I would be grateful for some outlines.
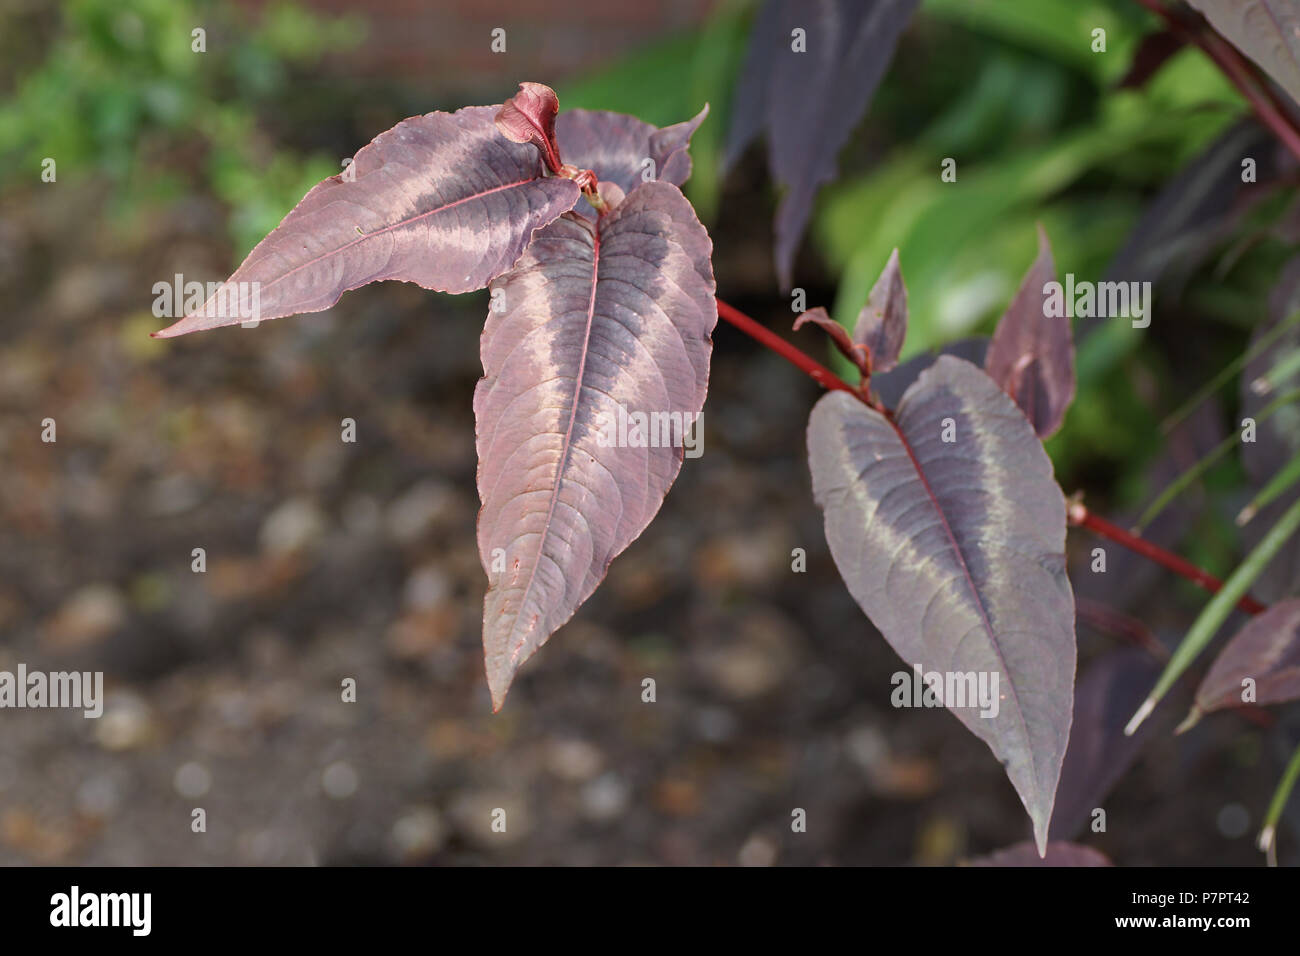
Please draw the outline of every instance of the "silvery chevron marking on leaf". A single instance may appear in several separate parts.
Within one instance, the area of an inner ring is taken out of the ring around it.
[[[833,392],[820,399],[809,418],[808,446],[815,498],[824,513],[825,532],[834,561],[854,598],[904,661],[928,671],[999,671],[1004,695],[998,716],[988,720],[969,707],[952,711],[1000,760],[1029,813],[1040,852],[1045,844],[1071,722],[1075,668],[1074,602],[1065,567],[1066,507],[1043,446],[1020,410],[982,371],[961,359],[941,355],[906,391],[892,421],[845,392]],[[954,442],[942,440],[948,427],[955,428]]]
[[[619,410],[700,412],[705,398],[716,309],[709,237],[678,187],[663,181],[641,184],[597,222],[571,212],[540,232],[518,265],[490,285],[504,310],[490,311],[480,344],[485,375],[474,392],[481,508],[477,541],[489,584],[484,607],[483,647],[494,709],[499,709],[517,670],[594,591],[614,558],[638,537],[658,511],[681,466],[684,449],[673,447],[606,447],[599,424]]]
[[[786,189],[776,215],[776,264],[781,287],[790,288],[795,253],[812,210],[813,199],[821,185],[836,178],[836,158],[867,108],[892,59],[897,44],[920,0],[767,0],[755,22],[732,114],[725,165],[729,168],[758,133],[767,132],[769,168],[776,181]],[[791,33],[797,28],[805,31],[806,52],[795,52]]]
[[[1050,246],[1045,230],[1038,226],[1038,254],[1006,312],[997,325],[985,359],[985,370],[1016,402],[1042,438],[1048,437],[1059,428],[1075,393],[1074,347],[1068,314],[1049,316],[1045,314],[1045,286],[1057,278]]]
[[[1191,6],[1201,12],[1215,29],[1255,62],[1296,101],[1300,103],[1300,8],[1294,0],[1189,0]]]
[[[404,120],[358,151],[349,169],[318,184],[249,255],[227,283],[260,283],[260,319],[269,319],[330,308],[344,292],[378,280],[412,281],[427,289],[458,293],[478,289],[518,261],[534,232],[574,207],[581,191],[570,179],[547,177],[537,148],[505,139],[494,122],[499,107],[467,107],[454,113],[434,112]],[[212,316],[199,311],[154,334],[168,337],[242,322],[239,316]]]

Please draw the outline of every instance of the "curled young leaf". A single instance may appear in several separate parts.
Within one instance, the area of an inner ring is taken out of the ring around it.
[[[559,175],[562,165],[560,155],[556,142],[555,127],[559,106],[555,91],[543,84],[532,82],[521,82],[520,91],[504,103],[494,118],[496,126],[507,139],[517,143],[530,143],[537,148],[551,173]]]
[[[681,187],[690,176],[691,162],[688,150],[690,138],[709,113],[707,104],[694,118],[662,129],[628,115],[604,111],[568,110],[560,115],[557,125],[557,136],[561,153],[566,162],[593,170],[600,182],[615,183],[628,195],[644,182],[661,181]]]
[[[942,702],[1001,759],[1031,818],[1040,850],[1044,848],[1071,722],[1075,660],[1074,603],[1065,568],[1066,507],[1045,451],[1025,418],[998,386],[969,362],[942,355],[909,388],[891,420],[845,392],[829,393],[818,402],[809,421],[808,446],[815,498],[823,510],[826,536],[833,558],[852,595],[884,637],[908,664],[949,677],[962,688],[981,676],[997,690],[995,708],[952,697]]]
[[[492,283],[493,303],[480,343],[484,373],[474,395],[481,501],[477,542],[490,585],[485,599],[483,637],[488,680],[495,709],[499,709],[517,670],[594,591],[612,562],[650,523],[679,471],[707,388],[712,331],[717,319],[710,239],[683,195],[670,183],[643,184],[597,222],[571,212],[540,232],[516,267]]]
[[[1260,704],[1280,703],[1300,698],[1300,598],[1283,600],[1249,620],[1221,651],[1197,690],[1195,706],[1197,711],[1204,713],[1242,704],[1246,679],[1253,682],[1253,702]]]
[[[497,107],[466,107],[453,114],[435,112],[405,120],[359,151],[348,169],[319,183],[252,252],[202,308],[154,335],[168,337],[259,319],[264,320],[330,308],[344,292],[378,280],[409,281],[437,291],[464,292],[480,288],[517,262],[535,231],[574,207],[581,193],[568,179],[546,178],[536,148],[504,139],[493,120]],[[253,308],[235,310],[222,306],[231,300],[251,304]]]
[[[1041,225],[1038,230],[1039,252],[1008,309],[997,325],[985,359],[985,371],[1019,406],[1042,438],[1048,437],[1059,428],[1075,392],[1074,350],[1068,312],[1062,297],[1059,310],[1049,309],[1048,284],[1055,282],[1056,274],[1049,241]]]
[[[797,331],[808,323],[815,324],[828,334],[836,348],[851,362],[855,365],[864,377],[871,374],[869,354],[866,346],[853,341],[844,327],[831,318],[824,307],[818,307],[804,312],[797,317],[793,325],[793,330]]]
[[[870,352],[871,373],[886,373],[895,367],[905,339],[907,328],[907,294],[900,267],[898,250],[895,248],[869,296],[868,301],[859,314],[853,335],[853,341],[866,347]]]

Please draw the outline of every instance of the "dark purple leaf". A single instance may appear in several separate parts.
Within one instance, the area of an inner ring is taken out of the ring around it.
[[[755,25],[740,82],[727,151],[728,161],[733,161],[761,129],[767,133],[769,166],[776,181],[786,189],[776,216],[776,260],[779,281],[784,288],[791,287],[794,256],[808,219],[819,186],[835,178],[837,156],[865,112],[892,59],[897,44],[920,0],[768,0]],[[804,31],[805,52],[797,52],[792,35],[796,29]]]
[[[1124,734],[1124,727],[1160,675],[1161,667],[1148,652],[1129,647],[1108,652],[1084,671],[1077,682],[1073,718],[1068,746],[1063,764],[1050,834],[1054,839],[1068,839],[1090,822],[1092,811],[1099,806],[1136,758],[1161,721],[1148,719],[1131,737]]]
[[[666,446],[660,429],[636,432],[636,415],[675,414],[686,425],[700,412],[705,398],[716,309],[709,237],[676,186],[658,181],[640,186],[597,223],[571,212],[540,232],[516,267],[492,283],[493,304],[480,343],[485,375],[474,392],[481,500],[477,542],[490,585],[485,599],[483,636],[488,680],[495,709],[499,709],[516,671],[594,591],[614,558],[646,528],[678,473],[684,456],[679,431],[675,447]],[[628,422],[626,445],[618,446],[620,421]],[[635,447],[636,435],[660,447]]]
[[[520,86],[520,92],[506,101],[495,117],[496,126],[507,139],[517,143],[530,143],[538,149],[547,168],[554,174],[560,174],[562,165],[556,141],[555,125],[559,107],[557,95],[550,87],[535,82],[522,82]]]
[[[1002,761],[1032,820],[1040,848],[1046,839],[1071,720],[1075,663],[1074,604],[1065,566],[1066,505],[1041,442],[1013,402],[975,365],[943,355],[909,387],[891,421],[844,391],[824,395],[811,414],[808,439],[814,494],[824,513],[825,532],[835,563],[859,605],[905,662],[926,672],[983,674],[990,685],[996,674],[1001,698],[996,715],[981,716],[980,707],[949,707]]]
[[[1016,401],[1042,439],[1058,430],[1075,392],[1074,349],[1067,307],[1061,295],[1060,315],[1049,315],[1047,284],[1056,281],[1056,272],[1047,235],[1039,226],[1039,253],[1011,304],[997,325],[985,359],[985,372]]]
[[[1300,103],[1300,9],[1294,0],[1189,0],[1191,6],[1201,12],[1215,29],[1255,62],[1296,101]]]
[[[1142,38],[1127,72],[1117,85],[1121,89],[1141,89],[1167,63],[1170,58],[1184,47],[1185,42],[1181,36],[1169,30],[1161,30],[1147,34]]]
[[[931,366],[940,355],[951,355],[965,360],[978,367],[983,366],[989,342],[988,337],[978,336],[956,341],[933,352],[928,352],[914,357],[886,373],[873,375],[871,383],[873,393],[877,395],[884,407],[893,408],[897,406],[905,392],[923,371]]]
[[[1231,639],[1219,654],[1196,692],[1196,709],[1203,713],[1241,705],[1243,701],[1243,681],[1248,678],[1254,680],[1255,704],[1275,704],[1300,698],[1300,599],[1288,599],[1273,605],[1266,611],[1252,618]]]
[[[557,130],[560,152],[564,162],[594,171],[601,182],[613,182],[628,195],[645,181],[660,181],[682,186],[691,174],[691,161],[688,150],[690,138],[709,113],[707,104],[693,119],[661,129],[631,116],[604,111],[566,110],[558,119]]]
[[[1220,235],[1242,195],[1261,191],[1278,169],[1277,152],[1271,145],[1271,133],[1249,118],[1233,125],[1180,170],[1148,206],[1107,269],[1107,280],[1159,282],[1176,262],[1186,269],[1194,268],[1219,242]],[[1242,158],[1256,157],[1258,184],[1242,183]],[[1082,319],[1079,335],[1107,319]]]
[[[517,262],[535,231],[575,206],[580,189],[569,179],[545,178],[539,152],[531,145],[513,143],[500,134],[493,120],[499,107],[467,107],[453,114],[434,112],[405,120],[359,151],[346,171],[320,182],[251,253],[204,308],[154,335],[167,337],[239,323],[251,318],[268,319],[329,308],[347,291],[378,280],[406,280],[438,291],[465,292],[480,288]],[[256,314],[213,305],[255,283],[259,293]]]
[[[886,373],[895,367],[906,336],[908,315],[907,306],[907,294],[900,267],[898,250],[895,248],[881,274],[872,289],[867,302],[859,313],[852,341],[866,346],[870,353],[872,373]]]
[[[821,328],[828,334],[836,348],[851,362],[856,366],[861,374],[866,376],[871,374],[866,346],[852,341],[846,329],[829,316],[825,308],[819,307],[802,313],[795,321],[792,329],[797,331],[806,324],[811,322]]]
[[[1103,853],[1088,847],[1071,843],[1054,841],[1048,844],[1045,856],[1041,858],[1034,844],[1027,841],[982,857],[970,860],[970,865],[980,867],[1106,867],[1113,865]]]

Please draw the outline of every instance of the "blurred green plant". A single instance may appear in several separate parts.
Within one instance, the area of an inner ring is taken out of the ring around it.
[[[0,190],[38,183],[44,158],[54,159],[60,180],[103,179],[112,188],[109,212],[118,222],[156,204],[179,198],[205,183],[232,208],[231,235],[240,256],[253,246],[314,183],[338,171],[338,158],[300,155],[276,147],[257,131],[259,113],[272,107],[290,84],[293,70],[356,41],[362,31],[354,18],[325,20],[288,3],[274,3],[253,20],[241,6],[199,0],[69,0],[55,8],[10,6],[0,11],[0,50],[9,68],[0,67],[0,84],[13,91],[0,106]],[[52,34],[41,59],[30,62],[12,49],[33,34]],[[196,28],[203,30],[203,53],[194,50]]]

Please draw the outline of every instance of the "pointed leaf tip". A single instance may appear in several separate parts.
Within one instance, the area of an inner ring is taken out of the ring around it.
[[[480,342],[484,375],[474,392],[479,492],[478,546],[489,584],[484,604],[483,642],[489,686],[498,709],[517,671],[596,589],[614,559],[650,524],[690,450],[686,434],[702,408],[707,388],[712,331],[717,319],[710,239],[682,193],[668,182],[650,182],[639,185],[598,222],[571,212],[540,232],[516,267],[491,285],[503,306],[490,311]],[[641,422],[667,423],[668,439],[658,423],[650,441]]]
[[[871,291],[866,304],[859,313],[852,340],[867,348],[871,356],[871,370],[872,374],[885,373],[895,368],[906,336],[908,316],[907,293],[900,267],[899,250],[895,248]]]
[[[481,288],[517,261],[535,232],[574,207],[581,195],[578,186],[566,178],[546,177],[535,148],[505,139],[492,121],[498,107],[466,107],[453,114],[434,112],[404,120],[360,150],[344,172],[319,182],[204,303],[161,332],[162,337],[321,310],[332,307],[346,291],[380,280],[409,281],[428,289],[457,293]]]
[[[1002,763],[1032,822],[1037,846],[1045,846],[1072,720],[1076,652],[1073,597],[1065,566],[1066,507],[1042,443],[1008,396],[973,364],[942,355],[906,390],[892,421],[841,390],[820,398],[809,419],[808,450],[815,499],[824,512],[824,530],[834,561],[851,594],[899,656],[930,671],[997,682],[996,708],[974,706],[967,695],[945,703],[966,728],[985,742]]]
[[[1047,235],[1040,223],[1038,227],[1038,253],[1016,294],[997,326],[985,359],[985,370],[1013,399],[1033,425],[1040,438],[1047,438],[1059,428],[1076,390],[1073,341],[1068,311],[1062,295],[1059,310],[1049,307],[1048,284],[1056,281],[1056,269]]]

